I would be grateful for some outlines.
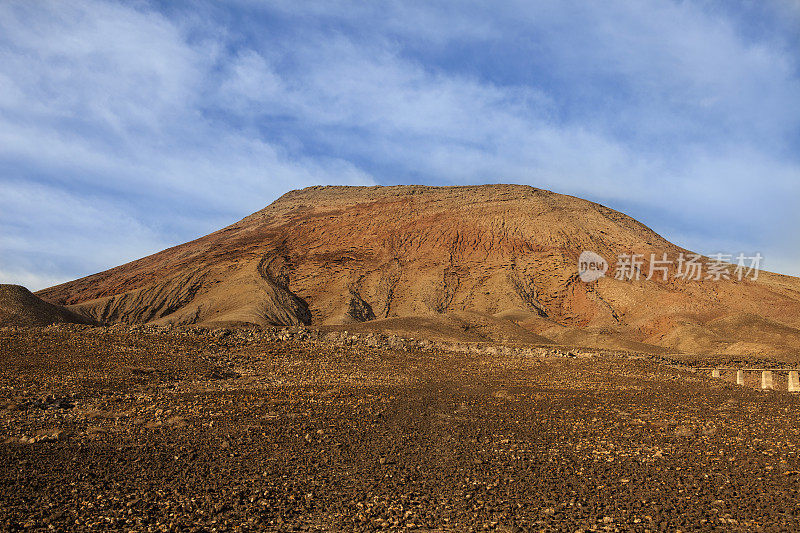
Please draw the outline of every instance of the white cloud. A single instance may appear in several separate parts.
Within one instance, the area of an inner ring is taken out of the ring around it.
[[[67,277],[63,277],[43,275],[27,270],[13,270],[11,271],[0,269],[0,281],[3,283],[21,285],[32,291],[35,291],[63,283],[71,280],[73,278]]]
[[[64,265],[95,272],[145,255],[170,244],[153,228],[127,213],[123,202],[89,193],[78,194],[70,193],[56,186],[47,186],[21,182],[6,182],[3,186],[4,193],[0,198],[0,224],[5,230],[0,236],[0,282],[10,282],[5,278],[20,279],[29,274],[33,279],[62,280],[66,277],[62,269]]]
[[[216,61],[213,45],[191,46],[176,26],[159,14],[94,1],[70,4],[5,4],[0,7],[0,164],[4,170],[0,215],[4,228],[0,236],[0,269],[10,280],[59,280],[107,268],[211,231],[263,207],[287,189],[334,181],[372,185],[372,179],[353,165],[333,157],[310,158],[293,156],[280,146],[262,140],[253,132],[239,130],[204,116],[202,96]]]
[[[9,191],[0,220],[13,224],[16,234],[0,235],[0,269],[55,278],[85,274],[205,233],[258,209],[286,190],[318,183],[368,184],[410,179],[441,183],[520,182],[620,205],[638,205],[646,224],[706,251],[716,242],[739,242],[748,249],[774,249],[775,264],[788,265],[794,228],[798,226],[800,168],[794,156],[800,115],[797,55],[771,41],[745,38],[724,11],[689,2],[523,3],[488,8],[483,5],[320,3],[237,4],[255,13],[279,11],[284,31],[275,37],[269,28],[250,34],[217,18],[170,15],[100,1],[0,4],[0,167]],[[752,231],[738,236],[742,212],[750,208]],[[450,60],[466,44],[483,57]],[[45,249],[53,263],[43,270],[32,262]],[[74,225],[52,223],[57,214]],[[94,254],[91,264],[75,259]]]
[[[52,126],[60,120],[76,124],[91,122],[93,127],[105,127],[105,135],[122,135],[138,128],[158,133],[165,120],[196,97],[194,88],[203,72],[206,50],[196,50],[187,46],[174,26],[158,14],[142,12],[110,3],[89,1],[66,4],[57,2],[41,3],[7,3],[0,7],[0,41],[7,45],[2,48],[2,68],[14,82],[9,91],[25,94],[24,113],[14,114],[13,109],[3,108],[4,112],[24,121],[45,122]]]

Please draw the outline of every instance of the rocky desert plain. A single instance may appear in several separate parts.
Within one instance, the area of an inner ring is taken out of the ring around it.
[[[33,293],[16,285],[0,285],[0,526],[3,530],[110,531],[800,531],[800,397],[786,389],[788,372],[800,365],[800,279],[762,271],[756,279],[615,279],[611,273],[589,283],[578,278],[578,256],[589,249],[610,261],[622,254],[650,256],[689,254],[634,219],[599,204],[527,186],[489,185],[461,187],[314,187],[288,193],[268,207],[208,236],[97,274]],[[761,370],[773,370],[774,388],[761,390]],[[744,383],[737,383],[736,370],[744,368]]]

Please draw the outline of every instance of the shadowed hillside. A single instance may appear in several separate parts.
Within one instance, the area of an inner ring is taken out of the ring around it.
[[[59,305],[55,305],[41,299],[33,294],[27,289],[18,285],[0,284],[0,326],[43,326],[60,323],[95,324],[94,320],[81,315]]]

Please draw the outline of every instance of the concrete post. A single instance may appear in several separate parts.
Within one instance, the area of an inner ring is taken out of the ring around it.
[[[740,369],[741,370],[737,370],[736,379],[737,386],[738,385],[744,385],[744,372]]]
[[[716,368],[715,367],[712,371],[712,378],[720,378],[720,370]]]
[[[773,390],[773,378],[772,371],[768,370],[764,370],[766,371],[762,371],[762,375],[761,386],[762,390]]]
[[[798,371],[790,371],[788,374],[788,392],[800,392],[800,381],[798,378]]]

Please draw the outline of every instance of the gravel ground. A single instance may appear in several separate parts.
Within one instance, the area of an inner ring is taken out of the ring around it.
[[[336,347],[312,342],[186,331],[152,332],[114,328],[59,327],[0,329],[0,528],[8,530],[365,531],[389,529],[415,531],[708,531],[787,531],[800,529],[799,398],[784,391],[763,392],[648,360],[606,355],[574,357],[519,357],[390,350],[362,346]]]

